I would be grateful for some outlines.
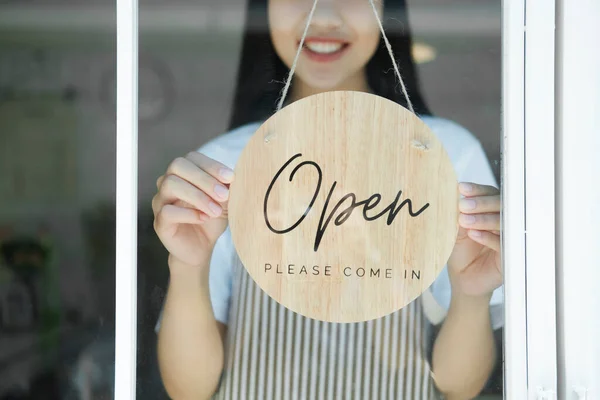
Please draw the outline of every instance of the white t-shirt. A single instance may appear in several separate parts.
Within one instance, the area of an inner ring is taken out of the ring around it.
[[[492,170],[480,142],[466,129],[451,121],[435,117],[420,117],[430,128],[442,143],[454,167],[459,182],[470,182],[498,187]],[[210,296],[215,318],[222,323],[227,323],[233,286],[233,268],[235,264],[235,252],[230,231],[229,227],[219,239],[215,246],[210,264],[209,280]],[[233,130],[210,141],[197,151],[224,164],[233,169],[242,151],[251,137],[260,126],[260,123],[252,123]],[[436,324],[442,322],[450,305],[451,289],[447,268],[445,266],[441,273],[426,292],[421,297],[424,312],[431,323]],[[503,325],[503,286],[493,292],[490,303],[492,325],[495,330]]]

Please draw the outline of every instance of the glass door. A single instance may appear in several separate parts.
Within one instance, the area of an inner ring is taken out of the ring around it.
[[[589,108],[598,102],[591,91],[573,91],[587,86],[566,84],[577,76],[566,55],[576,50],[565,45],[566,38],[583,35],[572,22],[584,7],[536,1],[474,2],[465,1],[442,5],[433,1],[407,2],[414,41],[411,51],[425,100],[437,116],[457,124],[476,138],[502,193],[502,231],[503,299],[488,311],[504,322],[494,332],[505,368],[497,366],[477,393],[483,397],[554,399],[558,393],[592,395],[594,383],[584,380],[595,367],[594,358],[587,358],[586,371],[573,374],[559,361],[563,355],[568,363],[579,364],[583,348],[594,349],[593,343],[582,340],[575,351],[574,338],[590,338],[571,326],[582,321],[573,314],[574,270],[565,266],[584,250],[566,234],[582,227],[562,219],[572,212],[569,179],[575,173],[590,173],[589,164],[574,164],[572,136],[566,136],[566,124],[582,124],[565,99],[587,95]],[[137,220],[138,207],[148,207],[154,191],[148,183],[152,174],[159,176],[173,158],[204,145],[229,129],[227,121],[236,114],[227,109],[236,97],[236,70],[243,47],[241,28],[265,29],[251,24],[263,10],[239,3],[156,5],[142,5],[139,25],[137,2],[119,1],[118,127],[117,236],[117,289],[117,352],[116,398],[131,399],[161,378],[153,351],[136,343],[153,343],[146,331],[136,332],[133,320],[145,329],[164,312],[164,300],[169,291],[166,255],[156,259],[155,271],[138,280],[139,234],[151,232],[150,225]],[[453,293],[434,285],[421,299],[430,316],[432,346],[446,319]],[[171,127],[152,144],[137,132],[152,132],[158,127]],[[212,291],[225,290],[214,285],[235,286],[232,276],[221,281],[213,277]],[[141,359],[147,374],[136,377],[136,357]],[[141,127],[142,114],[163,116]],[[564,30],[555,42],[554,24],[558,17]],[[335,14],[335,2],[326,2],[332,14],[316,14],[325,20]],[[229,384],[238,391],[257,386],[241,382]],[[230,334],[224,343],[244,340],[241,333]],[[245,362],[254,362],[242,347],[235,347]],[[142,59],[148,67],[148,83],[142,82]],[[245,368],[231,369],[231,375],[246,376]],[[583,52],[588,63],[596,62],[592,52]],[[271,380],[274,390],[282,390],[275,375]],[[557,321],[572,321],[557,332]],[[555,115],[560,121],[556,134],[558,147],[555,143]],[[594,120],[581,131],[593,132]],[[146,97],[144,86],[157,90]],[[595,298],[591,294],[586,303],[592,307]],[[590,17],[598,9],[588,4]],[[591,190],[589,206],[598,194]],[[590,265],[580,258],[579,269]],[[139,29],[142,46],[138,46],[136,33]],[[227,368],[221,382],[228,384]],[[169,153],[151,157],[166,148]],[[171,103],[170,114],[161,114]],[[556,76],[562,77],[558,88],[555,84]],[[220,298],[211,296],[213,307]],[[590,22],[587,32],[594,38]],[[381,369],[371,376],[382,377]],[[138,48],[145,50],[138,60]],[[587,221],[594,221],[593,209]],[[272,349],[280,348],[276,338]]]

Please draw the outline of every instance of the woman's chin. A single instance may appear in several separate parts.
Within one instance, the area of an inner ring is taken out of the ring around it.
[[[311,91],[317,93],[339,90],[344,90],[343,80],[340,80],[339,77],[317,76],[313,76],[305,78],[303,77],[301,78],[306,85],[312,89]]]

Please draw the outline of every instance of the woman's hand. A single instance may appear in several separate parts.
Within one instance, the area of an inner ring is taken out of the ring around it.
[[[222,164],[198,152],[191,152],[186,156],[175,159],[170,165],[164,175],[158,178],[157,183],[158,192],[151,201],[154,214],[154,228],[158,236],[172,257],[188,265],[195,266],[205,264],[217,240],[227,227],[227,206],[229,195],[229,185],[233,180],[233,171]]]
[[[485,296],[491,296],[492,291],[502,285],[502,277],[500,247],[500,214],[501,206],[499,190],[495,187],[480,185],[472,183],[461,183],[458,190],[465,197],[459,201],[459,231],[456,243],[448,263],[448,268],[453,290],[465,295],[478,297]]]

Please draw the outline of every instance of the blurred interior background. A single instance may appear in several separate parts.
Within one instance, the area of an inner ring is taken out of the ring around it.
[[[115,2],[104,0],[0,0],[0,399],[111,399],[114,330],[115,96]],[[154,327],[167,285],[166,253],[153,232],[150,201],[155,191],[155,181],[172,159],[196,148],[226,129],[232,100],[245,8],[244,0],[170,0],[140,0],[139,250],[138,287],[138,399],[166,399],[157,370]],[[497,177],[500,172],[501,54],[501,1],[495,0],[409,0],[410,19],[423,92],[434,114],[454,120],[474,133],[484,146]],[[501,395],[501,374],[499,369],[485,393]]]

